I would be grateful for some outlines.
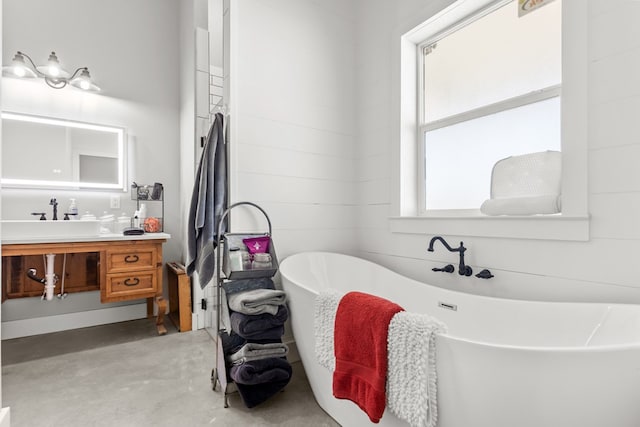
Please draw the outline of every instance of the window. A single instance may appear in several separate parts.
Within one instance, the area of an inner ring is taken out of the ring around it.
[[[562,164],[562,211],[560,215],[511,216],[482,216],[478,210],[459,209],[426,211],[418,202],[424,189],[424,160],[422,143],[423,137],[419,136],[424,112],[419,110],[416,98],[421,83],[418,47],[428,41],[462,26],[456,25],[496,5],[493,10],[506,3],[501,0],[459,0],[444,8],[440,2],[431,3],[402,25],[398,25],[393,33],[392,56],[392,107],[396,113],[391,117],[393,127],[391,184],[392,190],[390,229],[393,233],[430,234],[528,239],[583,241],[589,240],[588,189],[588,152],[587,139],[588,117],[588,4],[580,0],[557,0],[531,13],[530,18],[557,4],[561,9],[562,77],[560,111],[561,154]]]
[[[518,1],[497,1],[417,44],[418,106],[417,140],[418,154],[418,212],[423,214],[433,210],[476,209],[489,197],[492,166],[499,160],[510,156],[548,150],[561,151],[561,85],[562,75],[561,38],[562,2],[557,0],[522,17],[518,17]]]

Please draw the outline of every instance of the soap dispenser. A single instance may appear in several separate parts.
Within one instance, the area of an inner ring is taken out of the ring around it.
[[[143,227],[144,229],[144,224],[147,217],[147,208],[145,204],[143,203],[140,204],[139,213],[139,227]]]
[[[70,204],[67,213],[71,215],[70,219],[74,220],[79,219],[78,216],[78,210],[75,197],[70,199]]]

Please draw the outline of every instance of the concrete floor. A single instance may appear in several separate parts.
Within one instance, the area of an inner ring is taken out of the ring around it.
[[[338,426],[315,402],[301,363],[294,363],[292,380],[285,390],[254,409],[247,409],[237,392],[229,397],[230,408],[224,408],[222,393],[212,391],[210,375],[214,362],[214,342],[205,330],[179,333],[169,324],[169,334],[157,337],[153,321],[142,320],[2,341],[2,404],[11,408],[11,427],[79,426],[140,427],[154,426]]]

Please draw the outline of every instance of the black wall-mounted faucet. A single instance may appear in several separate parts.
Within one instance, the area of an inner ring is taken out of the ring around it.
[[[453,248],[440,236],[436,236],[431,239],[429,244],[428,251],[433,252],[434,251],[433,247],[435,242],[439,241],[451,252],[459,252],[459,263],[458,274],[465,276],[471,276],[473,272],[470,266],[465,265],[464,260],[464,252],[468,249],[463,246],[463,242],[461,240],[459,248]]]

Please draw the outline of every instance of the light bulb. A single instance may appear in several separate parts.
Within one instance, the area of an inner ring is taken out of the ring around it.
[[[55,53],[56,52],[51,52],[48,59],[47,70],[47,74],[52,77],[58,77],[61,73],[60,63]]]
[[[80,83],[80,88],[84,90],[89,90],[91,86],[90,82],[87,80],[83,79]]]
[[[26,73],[24,67],[20,66],[15,66],[13,72],[14,70],[14,74],[18,77],[24,77]]]
[[[48,70],[48,74],[53,77],[55,77],[59,76],[60,72],[60,68],[58,66],[54,65],[49,65]]]

